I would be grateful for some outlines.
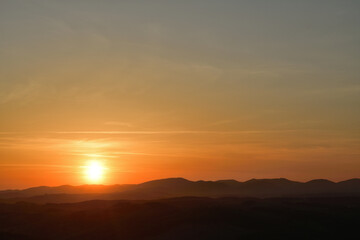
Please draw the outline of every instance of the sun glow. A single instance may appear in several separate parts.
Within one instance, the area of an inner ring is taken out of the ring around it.
[[[106,169],[101,161],[95,160],[91,161],[85,166],[85,174],[86,178],[89,183],[97,184],[103,182],[104,176]]]

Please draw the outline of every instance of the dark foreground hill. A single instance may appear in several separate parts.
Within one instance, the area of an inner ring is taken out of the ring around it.
[[[138,201],[134,200],[106,201],[101,200],[67,204],[42,204],[26,203],[0,204],[0,239],[25,240],[61,240],[65,239],[72,240],[84,239],[89,240],[112,240],[116,239],[137,240],[201,240],[224,239],[228,240],[243,239],[318,239],[358,239],[359,235],[358,227],[360,212],[360,197],[306,198],[269,198],[265,199],[249,198],[220,198],[216,199],[206,198],[189,198]]]
[[[254,179],[244,182],[240,182],[233,180],[207,181],[191,181],[181,178],[170,178],[151,181],[140,184],[126,185],[110,185],[106,186],[100,185],[67,186],[51,187],[38,187],[21,190],[14,190],[0,191],[0,202],[5,202],[9,203],[23,201],[38,203],[54,203],[77,202],[97,199],[102,200],[116,200],[120,199],[137,200],[147,200],[165,198],[170,198],[187,196],[208,197],[257,197],[261,198],[278,197],[309,197],[320,196],[324,197],[337,196],[360,196],[360,179],[352,179],[336,183],[324,179],[313,180],[305,183],[292,181],[283,178],[275,179]]]

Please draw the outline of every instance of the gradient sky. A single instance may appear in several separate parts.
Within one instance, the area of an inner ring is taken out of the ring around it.
[[[342,0],[303,1],[293,0],[160,1],[70,0],[0,0],[0,188],[20,188],[38,185],[85,184],[81,167],[89,160],[96,159],[103,162],[109,170],[104,183],[136,183],[156,178],[181,176],[193,180],[238,179],[286,177],[295,180],[304,181],[316,178],[326,178],[337,181],[360,176],[360,1]]]

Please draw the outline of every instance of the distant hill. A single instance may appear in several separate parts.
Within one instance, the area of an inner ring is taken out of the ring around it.
[[[258,197],[262,198],[277,197],[294,197],[309,196],[313,197],[320,196],[324,197],[333,196],[360,196],[360,179],[352,179],[336,183],[325,179],[318,179],[303,183],[289,180],[284,178],[270,179],[253,179],[243,182],[239,182],[235,180],[203,181],[192,181],[182,178],[169,178],[150,181],[139,184],[127,185],[92,185],[47,187],[45,186],[37,187],[21,190],[10,190],[0,191],[0,202],[16,202],[23,201],[41,203],[47,203],[76,202],[96,199],[105,200],[115,200],[119,199],[138,200],[146,200],[187,196],[202,197]]]
[[[128,184],[122,185],[85,185],[77,186],[65,185],[54,187],[42,186],[30,188],[22,190],[10,190],[0,191],[0,199],[9,198],[21,198],[32,197],[41,195],[58,194],[101,194],[117,192],[125,191],[134,185]]]

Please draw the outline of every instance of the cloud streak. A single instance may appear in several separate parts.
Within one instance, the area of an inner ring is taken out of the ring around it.
[[[65,131],[49,132],[47,133],[62,134],[103,134],[116,135],[127,134],[142,135],[163,134],[167,135],[168,134],[256,134],[267,133],[288,132],[292,132],[301,131],[299,130],[291,129],[293,130],[254,130],[232,131],[212,131],[190,130],[181,130],[159,131]]]

